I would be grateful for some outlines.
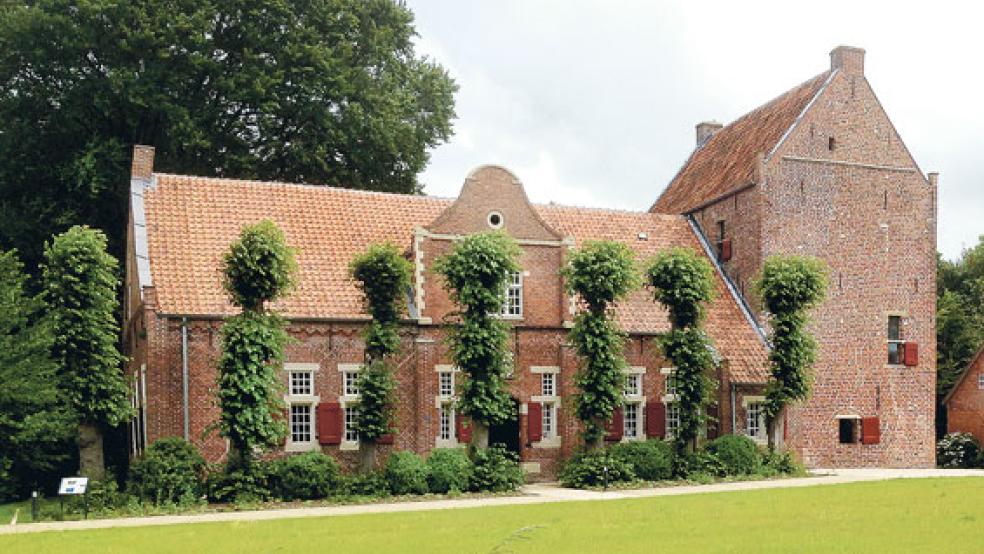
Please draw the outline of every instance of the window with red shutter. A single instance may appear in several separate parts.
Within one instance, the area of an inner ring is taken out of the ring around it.
[[[529,402],[528,407],[527,420],[528,438],[529,442],[537,442],[542,440],[543,406],[541,403]]]
[[[918,344],[913,342],[906,342],[904,345],[904,364],[909,367],[913,367],[918,365]]]
[[[880,441],[880,422],[879,417],[875,416],[873,417],[865,417],[861,419],[861,442],[864,444],[878,444]]]
[[[650,438],[665,438],[666,432],[666,414],[665,405],[661,402],[655,401],[647,404],[646,409],[646,435]]]
[[[321,402],[317,408],[317,426],[319,443],[323,445],[336,445],[341,443],[343,422],[342,421],[342,409],[340,403]]]
[[[731,239],[723,239],[720,243],[719,248],[720,246],[719,258],[721,262],[728,262],[732,257],[732,244]]]
[[[622,439],[624,422],[623,417],[623,409],[619,406],[615,411],[610,422],[606,426],[607,434],[605,438],[606,441],[619,441]]]

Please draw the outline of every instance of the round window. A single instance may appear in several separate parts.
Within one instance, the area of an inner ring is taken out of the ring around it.
[[[502,214],[496,211],[493,211],[488,214],[487,220],[490,227],[494,229],[500,229],[503,225],[503,218]]]

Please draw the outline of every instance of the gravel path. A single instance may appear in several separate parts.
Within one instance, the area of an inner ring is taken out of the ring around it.
[[[0,525],[0,534],[25,533],[194,523],[269,520],[285,518],[322,517],[361,514],[402,512],[577,501],[607,500],[780,488],[788,488],[907,478],[958,477],[984,477],[984,470],[951,470],[929,469],[902,470],[888,469],[840,469],[836,470],[815,470],[812,477],[758,481],[752,481],[599,492],[563,488],[551,483],[526,485],[519,496],[484,498],[433,500],[428,501],[245,511],[183,515],[143,517],[77,521]]]

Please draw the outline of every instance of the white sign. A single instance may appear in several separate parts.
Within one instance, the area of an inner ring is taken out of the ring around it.
[[[87,488],[88,478],[84,477],[70,477],[61,479],[58,495],[77,495],[84,494]]]

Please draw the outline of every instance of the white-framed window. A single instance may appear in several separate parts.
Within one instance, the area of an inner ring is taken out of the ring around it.
[[[667,438],[672,438],[678,433],[680,426],[680,410],[678,402],[666,403],[666,432]]]
[[[540,403],[541,410],[540,420],[541,426],[541,439],[532,445],[537,448],[559,448],[561,439],[559,427],[558,412],[561,403],[559,373],[561,368],[554,366],[531,366],[529,369],[539,381],[539,394],[531,395],[530,402]]]
[[[523,279],[522,272],[510,272],[507,277],[503,294],[504,296],[500,316],[510,318],[517,318],[522,317],[523,311]]]
[[[767,432],[765,422],[765,409],[764,398],[760,397],[746,397],[744,400],[746,418],[746,433],[749,437],[759,441],[763,441],[767,439]]]
[[[636,401],[631,403],[626,403],[623,410],[623,436],[628,439],[636,439],[641,438],[641,404]]]
[[[356,426],[359,414],[359,410],[357,405],[349,404],[344,407],[344,425],[343,429],[345,442],[359,442],[359,435],[356,429]]]
[[[347,370],[342,372],[343,374],[343,394],[346,396],[360,396],[358,383],[359,373],[357,370]]]
[[[631,373],[626,375],[624,390],[624,396],[631,397],[642,395],[642,381],[643,375],[639,373]]]
[[[455,427],[455,418],[453,405],[449,403],[443,403],[439,409],[439,428],[438,441],[451,441],[454,439]]]
[[[901,323],[902,317],[897,315],[889,315],[888,320],[887,340],[888,346],[888,365],[902,365],[904,361],[904,341],[901,337]]]
[[[978,388],[982,390],[984,390],[984,373],[978,375]]]
[[[286,363],[283,368],[287,375],[287,393],[284,398],[287,405],[288,440],[284,448],[290,452],[315,450],[319,448],[316,438],[315,430],[316,416],[316,407],[321,398],[315,394],[315,373],[319,368],[318,364],[310,363]]]
[[[543,439],[551,439],[557,437],[556,420],[556,403],[552,402],[546,402],[542,404],[542,419],[541,423]]]
[[[541,381],[541,396],[550,397],[556,396],[556,373],[540,373]]]
[[[455,393],[454,370],[444,370],[438,372],[439,376],[439,395],[441,398],[448,399],[454,397]]]

